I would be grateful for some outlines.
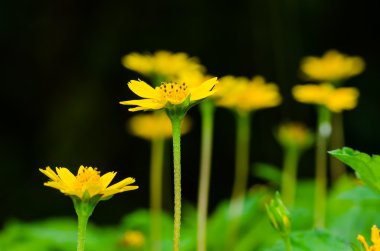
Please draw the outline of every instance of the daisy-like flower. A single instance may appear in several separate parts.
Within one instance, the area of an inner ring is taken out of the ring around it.
[[[160,50],[153,54],[149,54],[131,53],[127,55],[122,58],[122,63],[125,67],[129,69],[137,72],[145,76],[160,76],[165,78],[163,79],[176,79],[178,75],[185,71],[197,71],[204,72],[205,68],[199,64],[198,59],[193,57],[189,57],[186,53],[173,53],[168,51]]]
[[[247,112],[260,109],[278,106],[281,102],[281,96],[279,93],[277,85],[273,83],[266,83],[265,79],[261,76],[256,76],[250,80],[246,78],[242,77],[237,77],[228,76],[221,78],[218,91],[218,95],[219,99],[217,102],[218,105],[229,108],[235,109],[240,112]]]
[[[131,118],[128,122],[128,126],[130,133],[136,136],[147,140],[151,140],[157,138],[170,138],[172,135],[172,127],[170,119],[162,112],[158,112],[160,113],[142,114],[136,115]],[[191,122],[190,118],[186,116],[182,121],[181,132],[183,135],[190,131],[191,126]]]
[[[365,236],[363,236],[359,234],[357,238],[362,244],[364,246],[365,250],[366,251],[380,251],[380,230],[374,225],[371,229],[371,240],[373,244],[373,245],[369,247],[364,237]]]
[[[38,169],[51,180],[43,184],[56,189],[68,196],[74,196],[82,200],[89,200],[96,196],[100,196],[100,200],[108,199],[115,194],[127,191],[138,189],[138,186],[130,186],[130,184],[134,183],[136,179],[129,177],[113,185],[109,186],[116,174],[116,172],[109,172],[101,176],[99,171],[96,168],[80,166],[76,176],[70,172],[67,168],[61,167],[57,167],[55,173],[50,167],[46,167],[46,169]]]
[[[142,80],[137,81],[133,80],[128,83],[128,87],[136,94],[144,99],[124,101],[119,103],[123,105],[134,105],[137,107],[129,108],[129,111],[152,110],[159,110],[164,108],[168,109],[179,108],[185,111],[197,102],[215,93],[215,89],[214,88],[217,82],[217,78],[212,78],[195,87],[190,87],[185,83],[175,83],[171,82],[167,83],[162,83],[159,87],[153,88]]]
[[[298,85],[294,87],[292,91],[295,99],[300,102],[303,103],[317,104],[326,106],[330,111],[339,113],[345,110],[349,110],[353,109],[357,106],[357,102],[359,95],[358,89],[350,87],[335,88],[331,84],[323,83],[319,85],[312,84],[302,85]]]
[[[335,50],[329,50],[321,57],[310,56],[303,59],[301,63],[301,70],[309,79],[324,82],[324,81],[333,82],[343,80],[357,75],[364,71],[365,65],[364,61],[361,57],[355,56],[348,56],[339,52]]]

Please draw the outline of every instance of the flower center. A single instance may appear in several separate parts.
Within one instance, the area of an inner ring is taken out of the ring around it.
[[[184,83],[180,84],[176,83],[162,83],[160,86],[160,91],[161,89],[162,93],[163,100],[170,102],[172,104],[179,104],[183,103],[189,94],[188,86]]]

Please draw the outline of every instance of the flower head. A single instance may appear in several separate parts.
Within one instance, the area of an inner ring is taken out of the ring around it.
[[[212,78],[195,87],[190,87],[185,83],[175,83],[171,82],[167,83],[162,83],[159,87],[153,88],[142,80],[137,81],[133,80],[128,83],[129,88],[136,94],[145,99],[124,101],[119,103],[123,105],[134,105],[137,107],[129,108],[129,111],[152,110],[157,110],[165,108],[170,109],[174,107],[180,107],[186,110],[197,101],[201,100],[215,93],[215,89],[214,88],[217,82],[217,78]]]
[[[251,111],[265,108],[274,107],[281,103],[281,97],[278,91],[278,87],[273,83],[266,83],[264,78],[260,76],[256,76],[250,80],[246,78],[242,77],[237,77],[227,76],[220,79],[220,83],[218,87],[218,93],[219,99],[217,104],[221,106],[230,108],[235,109],[240,112],[247,112]]]
[[[346,79],[359,74],[364,71],[365,65],[364,61],[361,57],[355,56],[349,56],[342,54],[335,50],[329,50],[320,58],[311,56],[304,58],[301,64],[301,70],[309,79],[319,81],[324,81],[333,82]]]
[[[359,93],[358,89],[350,87],[335,88],[330,84],[324,83],[319,85],[312,84],[302,85],[298,85],[294,87],[292,91],[295,99],[300,102],[303,103],[317,104],[326,106],[328,109],[334,112],[340,112],[343,110],[350,110],[355,108],[357,104]]]
[[[197,71],[204,72],[204,67],[200,65],[197,59],[190,57],[185,53],[174,53],[167,51],[162,50],[156,52],[153,54],[147,54],[131,53],[127,55],[122,58],[122,64],[127,68],[134,71],[146,76],[158,75],[171,80],[176,79],[176,77],[184,71]]]
[[[300,123],[292,122],[294,123],[287,123],[283,124],[278,128],[277,135],[276,135],[278,140],[283,147],[293,147],[297,149],[305,149],[311,146],[313,142],[313,133],[304,125]]]
[[[131,133],[136,136],[147,140],[151,140],[157,138],[170,138],[172,135],[172,127],[170,119],[164,113],[160,112],[159,113],[143,114],[136,115],[131,118],[128,123],[128,126]],[[186,116],[182,122],[181,131],[183,135],[190,131],[191,123],[190,118]]]
[[[380,251],[380,230],[374,225],[371,229],[371,242],[374,244],[370,247],[369,247],[364,237],[365,236],[363,236],[359,234],[357,238],[363,245],[365,249],[365,251]]]
[[[41,172],[51,179],[43,185],[45,185],[59,190],[66,195],[70,196],[74,196],[82,200],[87,200],[99,195],[101,200],[110,198],[114,194],[137,189],[139,186],[128,186],[136,181],[134,178],[127,178],[113,185],[109,186],[116,174],[116,172],[109,172],[101,176],[99,171],[96,168],[80,166],[76,176],[70,172],[67,168],[61,167],[57,167],[55,172],[48,166],[45,170],[39,169]]]
[[[127,230],[123,235],[122,240],[122,244],[127,247],[138,248],[142,248],[145,244],[145,238],[143,233],[139,231],[133,230]]]

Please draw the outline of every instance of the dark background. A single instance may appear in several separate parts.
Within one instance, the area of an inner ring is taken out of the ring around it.
[[[302,82],[298,70],[300,58],[307,55],[320,55],[332,47],[348,54],[362,56],[367,64],[366,72],[346,82],[348,86],[357,86],[362,91],[358,108],[345,114],[346,142],[351,147],[371,153],[380,153],[379,114],[380,68],[379,29],[380,10],[378,1],[328,0],[276,0],[212,1],[197,0],[187,1],[129,1],[125,0],[107,1],[15,1],[0,2],[0,26],[2,51],[1,100],[3,110],[0,143],[0,224],[11,218],[29,220],[58,215],[75,215],[70,199],[42,185],[47,179],[37,168],[64,166],[74,171],[80,164],[97,166],[103,172],[114,170],[118,172],[116,180],[129,176],[135,177],[141,189],[116,196],[108,202],[100,203],[92,219],[98,223],[116,223],[124,213],[143,207],[148,207],[149,143],[126,134],[125,122],[132,114],[117,102],[135,97],[125,83],[140,76],[122,67],[120,61],[122,56],[131,52],[153,52],[159,49],[187,52],[190,56],[197,56],[212,75],[221,76],[229,74],[251,76],[259,73],[279,85],[284,101],[280,107],[256,112],[253,117],[251,162],[266,162],[281,166],[281,150],[273,138],[273,130],[277,124],[285,120],[300,120],[314,128],[315,114],[312,106],[296,103],[291,96],[291,86]],[[212,210],[218,202],[230,196],[234,163],[234,122],[232,113],[218,109],[216,116],[215,143],[210,200]],[[189,112],[195,121],[192,133],[183,137],[183,197],[192,203],[196,203],[199,154],[199,115],[197,107]],[[313,149],[302,160],[300,171],[302,177],[313,177]],[[165,184],[170,192],[172,184],[170,177]],[[171,202],[172,194],[168,193],[164,199]],[[250,184],[257,182],[253,177]]]

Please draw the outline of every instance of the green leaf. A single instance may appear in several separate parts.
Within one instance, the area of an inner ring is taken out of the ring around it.
[[[344,147],[344,148],[331,151],[329,153],[340,160],[344,163],[348,165],[356,171],[359,177],[364,183],[377,192],[380,193],[380,156],[378,155],[369,156],[368,154],[359,152],[352,149],[348,147]]]
[[[276,185],[279,185],[281,181],[281,175],[282,177],[281,171],[279,168],[273,165],[266,163],[256,163],[253,165],[252,172],[253,176],[266,180]]]

